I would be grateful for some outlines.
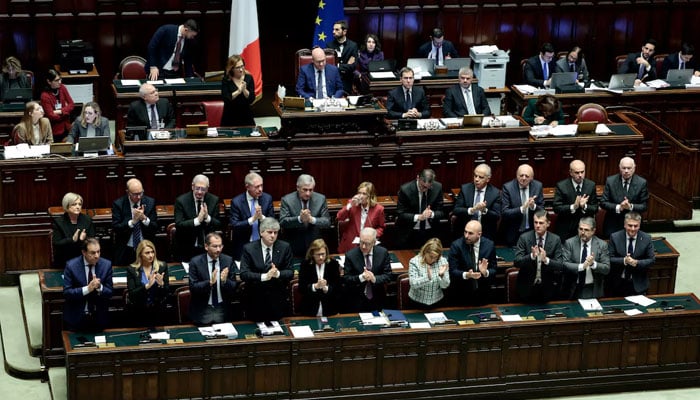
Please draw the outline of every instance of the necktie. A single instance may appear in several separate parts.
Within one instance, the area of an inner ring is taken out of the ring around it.
[[[218,285],[219,287],[218,277],[217,275],[216,280],[217,281],[212,290],[211,298],[212,300],[211,302],[213,307],[215,307],[219,304]],[[212,274],[213,274],[216,268],[216,260],[212,260],[211,263],[211,268]]]
[[[628,240],[628,244],[627,253],[631,256],[634,252],[634,238],[630,237]],[[625,265],[624,272],[624,277],[627,279],[631,279],[632,271],[632,267],[628,265]]]
[[[88,283],[90,283],[94,278],[94,264],[89,264],[88,267]]]
[[[268,267],[268,270],[271,266],[272,261],[271,260],[271,248],[269,247],[266,248],[266,253],[264,262],[267,269]]]
[[[317,99],[322,99],[324,98],[323,91],[322,72],[317,70],[316,96]]]
[[[574,62],[573,64],[572,62],[570,65],[570,72],[574,72],[576,71],[575,66]]]
[[[538,247],[542,248],[543,246],[543,236],[538,236]]]
[[[541,277],[541,269],[542,261],[544,260],[540,260],[539,255],[538,256],[536,260],[536,274],[534,283],[536,284],[540,284],[542,280]],[[538,246],[539,248],[543,248],[543,237],[538,235]]]
[[[474,202],[474,206],[481,202],[481,196],[482,190],[477,190],[476,195]],[[480,218],[480,211],[475,211],[472,216],[472,220],[479,220]]]
[[[440,61],[442,60],[441,55],[441,46],[436,48],[436,63],[437,65],[441,65],[444,64]]]
[[[204,243],[205,242],[205,238],[204,236],[205,230],[201,224],[197,229],[199,230],[198,236],[197,239],[197,245],[201,247]],[[196,210],[198,216],[202,208],[202,200],[198,199],[196,203]]]
[[[585,243],[584,242],[583,247],[581,254],[581,261],[579,262],[583,263],[586,261],[587,255],[587,243]]]
[[[472,272],[479,272],[478,266],[476,262],[475,251],[474,245],[468,244],[467,246],[469,261],[471,265]],[[478,288],[478,280],[476,279],[472,279],[471,281],[471,285],[473,290],[477,290]]]
[[[366,281],[365,284],[365,295],[367,299],[372,300],[373,296],[373,291],[372,282],[370,281]],[[370,256],[371,255],[367,254],[365,256],[365,269],[369,271],[371,271],[372,268]]]
[[[422,192],[420,202],[420,213],[423,213],[427,207],[427,190],[426,192]],[[424,230],[426,227],[426,222],[424,218],[423,220],[421,220],[419,225],[421,230]]]
[[[177,41],[173,59],[172,64],[172,70],[174,71],[178,71],[180,64],[180,60],[182,45],[182,36],[178,36],[178,40]]]
[[[580,196],[581,194],[581,184],[579,184],[576,186],[576,190],[577,196]]]
[[[405,110],[406,112],[412,108],[412,103],[411,94],[410,90],[407,89],[405,92]]]
[[[549,75],[548,68],[548,63],[546,62],[544,63],[543,64],[543,78],[545,81],[547,80]]]
[[[586,270],[583,270],[578,273],[578,282],[579,290],[581,290],[585,284],[586,278]],[[582,264],[586,261],[587,255],[587,243],[584,243],[583,246],[581,254],[581,258],[580,263]]]
[[[685,63],[683,59],[681,59],[679,63],[679,68],[680,70],[685,69],[684,63],[685,65]]]
[[[646,71],[644,64],[640,64],[638,73],[637,78],[637,79],[641,79],[643,78]]]
[[[628,252],[628,254],[632,255],[634,251],[634,238],[629,237],[631,238],[627,239],[629,240],[627,252]]]
[[[529,229],[529,222],[528,217],[529,209],[526,207],[524,212],[523,213],[521,224],[521,231],[525,231],[525,230]],[[526,188],[522,188],[520,189],[521,195],[521,205],[525,203],[527,199]]]
[[[158,129],[158,122],[155,109],[155,104],[149,105],[150,109],[150,128],[153,129]]]
[[[134,223],[132,234],[133,234],[133,248],[135,249],[142,240],[143,240],[141,228],[141,221],[137,221],[135,225]],[[134,204],[133,208],[138,208],[138,204]]]
[[[200,200],[198,199],[196,203],[196,211],[198,215],[201,210],[202,204],[202,200]]]
[[[629,186],[629,180],[624,180],[624,185],[623,183],[624,191],[627,192],[628,192]]]
[[[472,114],[477,114],[476,113],[475,107],[472,95],[470,89],[465,89],[465,96],[467,104],[468,113],[474,115]]]
[[[94,313],[96,309],[96,306],[93,300],[92,296],[89,296],[87,300],[87,306],[86,304],[87,309],[90,313]],[[95,265],[93,264],[89,264],[88,266],[89,270],[88,275],[88,285],[94,278],[94,269]]]
[[[260,238],[259,233],[259,226],[258,221],[256,218],[255,220],[251,226],[252,230],[251,237],[251,241],[254,241],[259,239]],[[250,212],[251,216],[255,215],[255,198],[252,198],[250,204]]]

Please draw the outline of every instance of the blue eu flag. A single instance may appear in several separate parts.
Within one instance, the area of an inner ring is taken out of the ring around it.
[[[312,47],[317,47],[326,48],[333,40],[333,36],[332,32],[334,23],[345,18],[344,13],[344,0],[319,0],[318,7],[318,13],[315,22],[315,28]]]

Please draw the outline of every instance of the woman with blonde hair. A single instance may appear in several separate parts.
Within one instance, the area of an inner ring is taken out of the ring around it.
[[[52,234],[53,264],[55,268],[65,268],[67,261],[72,258],[80,256],[82,243],[86,238],[95,237],[95,229],[92,221],[89,216],[82,212],[83,204],[83,199],[79,194],[68,192],[63,196],[62,203],[64,214],[53,219],[52,224]]]
[[[377,232],[377,239],[381,237],[385,228],[385,222],[384,207],[377,202],[375,187],[371,182],[365,181],[358,185],[357,192],[338,213],[337,216],[341,236],[338,248],[338,253],[344,253],[357,246],[359,242],[359,235],[362,229],[366,227],[374,228]]]
[[[410,287],[408,295],[412,303],[410,308],[424,309],[440,307],[443,303],[444,295],[443,291],[448,288],[450,284],[449,269],[448,261],[442,255],[442,244],[440,240],[436,238],[430,238],[421,248],[419,254],[413,257],[409,262],[409,279]]]
[[[66,143],[78,143],[81,137],[88,137],[105,136],[110,137],[111,134],[109,126],[109,120],[102,116],[101,107],[95,102],[86,102],[83,107],[80,115],[73,123],[69,134],[66,139]]]
[[[299,276],[299,288],[302,296],[301,303],[301,314],[311,316],[323,316],[334,315],[338,313],[338,303],[340,291],[340,264],[330,256],[328,247],[323,239],[317,239],[312,242],[300,267]]]
[[[220,126],[251,126],[255,125],[254,117],[251,106],[255,99],[255,83],[252,75],[247,72],[244,61],[240,55],[234,54],[228,58],[224,76],[222,80],[222,86],[221,91],[224,102],[224,108]]]
[[[169,287],[169,277],[167,263],[157,260],[155,245],[149,240],[142,240],[136,248],[136,259],[127,270],[127,281],[128,301],[127,305],[131,314],[138,326],[151,326],[158,325],[166,319],[164,313]]]
[[[34,101],[29,101],[25,106],[24,114],[21,121],[14,128],[12,132],[12,138],[13,144],[27,143],[31,145],[40,145],[53,143],[53,136],[50,121],[44,117],[44,111],[42,106],[38,103]]]

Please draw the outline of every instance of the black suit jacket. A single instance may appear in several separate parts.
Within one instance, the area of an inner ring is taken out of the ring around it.
[[[460,238],[451,243],[448,259],[451,287],[453,296],[458,304],[463,305],[485,304],[489,302],[489,293],[490,287],[496,275],[497,263],[495,246],[494,242],[487,238],[482,236],[479,243],[479,251],[478,260],[472,261],[471,255],[464,238]],[[483,259],[488,259],[488,277],[483,276],[477,280],[470,279],[464,280],[463,273],[468,271],[479,272],[478,262]]]
[[[614,232],[623,228],[624,224],[624,217],[628,211],[623,209],[619,214],[616,211],[616,206],[623,201],[625,196],[633,206],[633,211],[643,214],[647,209],[647,204],[649,197],[646,180],[636,174],[632,176],[628,191],[625,193],[623,186],[621,174],[615,174],[607,178],[601,202],[601,207],[606,211],[604,221],[603,237],[607,238]]]
[[[246,191],[233,198],[231,202],[230,215],[230,227],[233,237],[233,246],[232,255],[236,260],[240,260],[241,255],[244,244],[250,242],[252,231],[252,227],[248,222],[248,218],[251,218],[250,205],[247,200]],[[263,192],[257,201],[262,210],[262,214],[266,217],[275,217],[272,197],[267,193]]]
[[[497,233],[497,225],[501,215],[502,207],[501,195],[499,189],[490,184],[487,184],[485,191],[481,200],[486,202],[487,206],[487,213],[481,213],[482,235],[494,241],[495,241]],[[467,212],[474,205],[475,187],[473,183],[463,184],[455,202],[453,213],[458,217],[457,228],[460,232],[468,221],[475,217]]]
[[[86,304],[94,310],[98,328],[107,328],[109,323],[109,316],[108,305],[113,292],[112,265],[108,259],[100,258],[94,268],[95,276],[100,279],[102,286],[101,293],[96,290],[84,296],[81,289],[88,284],[85,272],[85,261],[82,255],[67,261],[63,275],[64,285],[63,292],[65,299],[63,310],[63,317],[67,325],[66,329],[79,329],[83,326]]]
[[[449,87],[446,91],[445,98],[443,104],[443,117],[460,118],[468,114],[469,114],[467,105],[463,93],[464,89],[458,84]],[[484,90],[476,84],[471,84],[471,89],[472,97],[475,110],[477,114],[492,115]]]
[[[149,130],[151,126],[149,109],[143,99],[139,99],[132,102],[129,107],[127,114],[127,127],[146,126]],[[156,108],[158,113],[159,121],[164,124],[164,128],[168,129],[176,127],[176,120],[174,111],[169,101],[164,98],[160,98],[156,103]]]
[[[641,230],[638,231],[634,251],[631,256],[638,261],[637,266],[630,269],[635,292],[639,294],[643,294],[648,290],[649,282],[647,274],[648,269],[655,263],[655,254],[651,236]],[[625,270],[624,259],[627,254],[628,245],[626,231],[623,229],[611,234],[608,245],[611,269],[609,274],[613,296],[620,295],[614,291],[622,279],[622,272]]]
[[[537,87],[544,87],[544,73],[539,55],[536,55],[528,59],[524,66],[524,77],[525,83]],[[548,79],[556,70],[556,60],[552,59],[548,64]]]
[[[338,65],[338,69],[342,79],[345,92],[349,93],[349,94],[353,92],[352,87],[354,73],[356,69],[358,58],[358,47],[357,43],[349,39],[347,39],[343,45],[343,51],[338,55],[340,48],[340,44],[334,39],[327,47],[336,50]],[[351,57],[355,58],[354,63],[348,63]]]
[[[400,119],[407,110],[415,107],[421,114],[421,118],[430,118],[430,109],[426,95],[422,87],[414,85],[411,91],[411,104],[407,106],[405,96],[405,88],[402,86],[392,89],[388,94],[386,106],[388,114],[388,118],[393,119]]]
[[[208,306],[213,287],[210,283],[210,273],[211,265],[208,261],[206,253],[195,256],[189,261],[189,271],[188,275],[189,279],[190,296],[190,317],[195,324],[201,324],[203,314]],[[219,283],[221,295],[224,307],[228,308],[228,304],[233,298],[237,284],[235,279],[236,265],[231,257],[222,253],[219,257],[217,265],[219,275],[225,268],[229,268],[227,280]]]
[[[164,306],[169,292],[169,272],[166,263],[161,261],[159,266],[158,273],[163,273],[163,287],[155,284],[147,290],[141,280],[142,267],[135,268],[130,265],[127,269],[127,277],[128,305],[132,307],[132,311],[146,313],[145,308],[147,304],[147,300],[150,295],[154,306]]]
[[[637,64],[636,59],[642,55],[639,51],[635,53],[630,53],[627,57],[623,64],[619,67],[618,72],[620,74],[631,73],[638,74],[639,70],[639,64]],[[648,60],[651,68],[647,71],[645,71],[641,81],[649,81],[653,80],[657,78],[656,67],[656,63],[653,56]]]
[[[666,79],[668,74],[668,70],[678,69],[680,60],[679,57],[679,51],[671,54],[664,58],[662,65],[662,71],[658,78]],[[695,71],[700,71],[700,63],[697,62],[697,56],[693,56],[689,62],[685,63],[684,69],[692,69]]]
[[[456,48],[452,42],[448,40],[443,40],[442,45],[442,49],[443,57],[447,57],[448,55],[452,58],[458,58],[459,56],[458,52]],[[432,40],[422,44],[419,48],[416,55],[419,58],[427,58],[432,50]]]
[[[114,264],[119,266],[131,264],[134,260],[129,258],[131,252],[127,252],[127,245],[134,229],[127,224],[132,218],[132,214],[131,205],[127,194],[115,200],[112,206],[112,226],[115,236]],[[141,223],[142,238],[154,242],[156,233],[158,232],[158,224],[155,200],[147,196],[142,196],[140,203],[144,208],[144,213],[150,220],[148,227]]]
[[[515,245],[522,231],[520,229],[523,215],[520,210],[522,204],[519,184],[516,178],[504,184],[501,194],[502,196],[502,219],[500,227],[506,242],[510,246]],[[528,216],[529,230],[533,229],[533,217],[535,211],[544,207],[543,186],[540,181],[533,179],[529,186],[529,196],[537,196],[535,200],[536,205],[535,210],[529,210]]]
[[[581,190],[582,194],[588,195],[589,197],[586,209],[579,208],[572,214],[570,207],[575,201],[577,194],[571,179],[565,179],[560,181],[556,184],[553,205],[554,211],[557,215],[556,223],[553,230],[565,241],[570,237],[577,236],[579,220],[583,217],[590,217],[595,218],[598,208],[598,199],[594,182],[588,179],[584,179]]]
[[[416,181],[414,180],[402,185],[398,193],[397,210],[398,218],[396,222],[397,226],[396,236],[399,242],[406,242],[416,222],[413,221],[415,214],[420,214],[420,208],[418,190]],[[439,232],[439,228],[440,220],[444,218],[443,203],[443,191],[441,183],[434,181],[431,188],[427,193],[427,203],[433,212],[433,218],[428,220],[432,231]]]
[[[530,302],[540,300],[548,301],[554,299],[558,296],[558,291],[561,285],[561,275],[563,268],[563,261],[562,244],[560,238],[554,233],[548,232],[545,239],[544,248],[550,261],[548,265],[541,263],[541,293],[535,297],[534,282],[536,277],[537,265],[537,261],[530,258],[531,248],[537,244],[536,233],[533,231],[523,233],[519,238],[516,249],[514,266],[519,268],[516,285],[518,295],[521,302]]]
[[[219,215],[219,197],[207,192],[202,200],[206,204],[208,213],[212,220],[208,223],[204,222],[195,228],[194,221],[197,215],[197,206],[192,192],[187,192],[177,197],[175,204],[174,215],[176,227],[174,254],[181,261],[187,261],[192,257],[196,239],[199,239],[199,247],[203,248],[205,238],[208,233],[220,230],[222,225]]]
[[[346,295],[344,301],[347,312],[364,312],[382,309],[385,296],[385,284],[391,280],[391,265],[389,253],[385,248],[375,245],[372,251],[372,266],[371,270],[377,280],[372,285],[373,298],[371,300],[367,299],[365,292],[366,282],[360,282],[359,276],[364,272],[365,266],[365,261],[363,253],[359,247],[354,248],[347,252],[345,256],[344,273],[343,278],[346,288]]]
[[[177,42],[178,30],[179,26],[172,24],[160,26],[153,35],[148,45],[148,58],[145,67],[145,71],[148,76],[151,66],[155,66],[162,71],[165,64],[172,55]],[[181,55],[180,59],[185,68],[185,76],[190,77],[194,75],[193,63],[194,53],[193,49],[196,42],[194,39],[184,39],[183,36]]]
[[[341,291],[340,266],[336,260],[332,259],[324,265],[324,278],[327,282],[328,287],[328,291],[318,290],[314,291],[312,287],[318,280],[318,276],[315,264],[305,259],[301,264],[299,272],[299,290],[301,294],[301,311],[303,315],[312,316],[316,316],[319,308],[319,304],[322,304],[323,315],[334,315],[338,313],[338,303]]]
[[[294,275],[292,264],[292,253],[290,245],[286,242],[278,240],[273,244],[271,253],[272,261],[280,272],[279,278],[274,278],[264,282],[261,281],[261,276],[271,268],[265,265],[260,239],[244,245],[240,264],[241,272],[241,279],[245,282],[246,310],[246,318],[256,321],[270,321],[277,320],[290,314],[288,298],[288,285]]]
[[[53,219],[52,230],[53,264],[55,268],[65,268],[67,261],[82,254],[81,249],[82,241],[73,241],[73,235],[78,229],[85,230],[87,237],[95,237],[95,229],[90,217],[84,214],[79,214],[76,225],[71,222],[67,212]]]

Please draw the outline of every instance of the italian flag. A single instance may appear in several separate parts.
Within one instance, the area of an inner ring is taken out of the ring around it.
[[[233,54],[240,54],[244,60],[246,69],[250,72],[254,79],[255,85],[255,95],[258,100],[262,95],[262,87],[263,87],[258,25],[256,0],[232,0],[231,11],[230,29],[229,56]]]

